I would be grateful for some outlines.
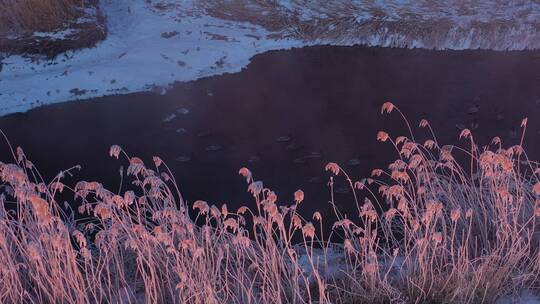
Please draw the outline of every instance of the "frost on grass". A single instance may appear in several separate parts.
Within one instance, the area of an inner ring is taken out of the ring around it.
[[[412,141],[413,135],[394,137],[388,133],[378,138],[397,150],[399,157],[384,169],[374,169],[370,177],[354,181],[338,163],[328,163],[329,187],[334,192],[334,179],[343,178],[350,182],[350,203],[357,206],[357,216],[345,217],[334,207],[337,222],[327,223],[329,216],[316,212],[310,217],[300,211],[307,202],[301,189],[287,197],[278,197],[246,168],[238,170],[255,202],[235,210],[200,200],[190,203],[183,200],[172,173],[158,156],[149,162],[130,156],[118,146],[111,147],[110,156],[128,163],[125,177],[133,186],[121,193],[110,192],[99,182],[80,181],[73,186],[64,184],[62,178],[77,168],[62,171],[53,181],[44,182],[21,148],[14,150],[11,163],[0,163],[0,264],[0,303],[40,302],[54,303],[135,301],[153,303],[483,303],[534,300],[539,283],[540,260],[538,219],[540,215],[539,163],[530,160],[521,144],[505,148],[498,137],[487,147],[479,147],[470,131],[462,130],[463,146],[445,146],[437,141],[427,120],[419,123],[429,138],[423,142]],[[389,115],[401,114],[398,107],[386,102],[382,110]],[[59,204],[61,195],[74,194],[69,204]],[[461,163],[454,158],[458,154],[465,155],[468,161]],[[323,235],[322,227],[332,226],[331,234]],[[522,128],[526,131],[528,121],[523,119]]]
[[[226,2],[211,0],[202,0],[203,6],[211,15],[224,19],[239,20],[261,25],[270,30],[311,43],[343,44],[347,45],[360,44],[376,46],[439,49],[483,49],[506,50],[538,49],[540,45],[540,4],[527,0],[498,1],[428,1],[398,0],[384,1],[348,0],[328,1],[321,0],[233,1]]]

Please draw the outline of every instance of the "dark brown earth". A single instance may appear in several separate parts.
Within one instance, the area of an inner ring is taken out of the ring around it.
[[[0,128],[9,135],[14,145],[20,145],[45,176],[51,178],[61,169],[80,163],[83,168],[76,178],[100,181],[116,190],[119,182],[118,168],[127,163],[108,158],[108,149],[113,144],[119,144],[132,155],[141,156],[150,164],[152,155],[159,155],[173,168],[185,198],[190,201],[203,199],[215,204],[227,203],[230,209],[246,204],[253,206],[244,181],[237,173],[240,167],[247,166],[269,187],[276,191],[281,200],[292,201],[294,190],[304,189],[306,199],[301,208],[307,216],[317,209],[329,214],[328,176],[323,167],[329,160],[339,163],[355,178],[365,177],[375,168],[384,166],[397,157],[388,143],[376,142],[376,131],[387,130],[393,137],[406,134],[406,128],[397,114],[380,116],[380,105],[388,99],[400,107],[414,125],[418,138],[425,139],[426,131],[416,127],[420,118],[427,118],[433,126],[440,142],[456,143],[461,127],[470,127],[480,144],[486,144],[498,134],[508,146],[519,143],[521,118],[529,117],[525,147],[532,159],[540,159],[540,52],[444,51],[411,50],[356,47],[311,47],[287,51],[275,51],[254,57],[251,64],[240,73],[213,77],[176,85],[166,94],[142,93],[98,98],[88,102],[65,103],[36,109],[27,113],[0,118]],[[352,216],[354,203],[350,192],[336,195],[337,204]],[[0,150],[2,162],[9,160],[7,147],[3,145]],[[173,112],[176,116],[168,121],[163,121]],[[347,192],[339,183],[339,192]]]

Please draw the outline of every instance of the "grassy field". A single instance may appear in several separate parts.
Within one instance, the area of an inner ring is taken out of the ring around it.
[[[254,199],[253,206],[230,210],[200,200],[188,205],[182,198],[172,173],[159,157],[154,157],[149,167],[139,158],[130,156],[117,145],[110,148],[111,157],[126,159],[128,166],[122,177],[130,180],[137,190],[109,191],[98,182],[79,181],[74,187],[61,182],[74,168],[63,171],[53,181],[45,182],[21,149],[14,149],[12,163],[0,163],[0,179],[3,183],[0,209],[0,302],[5,303],[37,302],[60,303],[98,302],[201,303],[492,303],[501,295],[538,288],[540,270],[539,229],[537,221],[540,214],[540,188],[538,163],[531,161],[521,145],[504,148],[498,137],[487,147],[478,147],[470,130],[464,129],[460,135],[466,147],[446,146],[438,142],[427,120],[419,123],[432,138],[422,143],[416,142],[414,135],[394,137],[383,131],[377,134],[378,139],[395,147],[398,157],[385,169],[374,169],[371,177],[354,181],[336,162],[326,165],[331,189],[335,179],[343,178],[349,181],[352,192],[351,203],[357,205],[358,215],[347,219],[335,208],[337,219],[330,235],[322,235],[322,227],[329,224],[319,212],[307,217],[300,215],[305,193],[300,189],[288,198],[279,198],[246,168],[238,170]],[[380,111],[403,118],[409,131],[409,123],[396,106],[386,102]],[[78,207],[61,203],[60,194],[73,193]],[[525,135],[528,121],[524,119],[521,126]],[[83,220],[74,220],[73,213],[78,213]]]

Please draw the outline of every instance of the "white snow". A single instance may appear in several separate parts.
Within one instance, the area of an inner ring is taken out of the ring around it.
[[[274,2],[250,1],[241,9],[262,18],[275,18],[276,13],[291,22],[272,32],[260,25],[240,21],[234,10],[224,10],[220,18],[212,17],[207,8],[225,3],[243,3],[239,2],[203,0],[154,0],[101,0],[101,8],[107,18],[108,37],[94,48],[65,53],[51,61],[30,59],[15,55],[4,57],[0,63],[0,115],[25,111],[41,105],[115,94],[154,90],[162,92],[175,81],[189,81],[208,76],[239,71],[248,64],[251,57],[265,51],[319,44],[388,46],[451,49],[479,48],[500,50],[509,49],[540,49],[540,3],[526,0],[430,1],[402,0],[279,0]],[[50,33],[54,37],[67,37],[70,32]],[[303,28],[316,28],[316,34],[303,32]],[[162,4],[160,10],[151,4]]]
[[[70,29],[60,31],[56,32],[35,32],[34,31],[33,36],[41,38],[51,38],[57,40],[67,39],[77,31]]]
[[[102,9],[107,17],[109,36],[94,48],[71,52],[59,56],[53,61],[41,60],[34,62],[29,58],[13,55],[3,59],[3,66],[0,72],[0,115],[26,111],[37,106],[78,99],[84,99],[114,94],[152,90],[158,87],[165,87],[177,81],[188,81],[212,75],[239,71],[249,63],[249,59],[256,54],[269,50],[302,46],[302,42],[291,40],[277,40],[265,38],[270,33],[258,26],[236,22],[230,22],[198,14],[195,8],[188,10],[192,15],[182,14],[185,8],[179,7],[170,12],[162,13],[151,9],[144,0],[102,0]],[[182,5],[188,6],[188,1],[181,1]]]
[[[537,294],[532,292],[532,291],[524,289],[520,291],[517,295],[507,295],[500,298],[494,303],[496,304],[540,304],[540,298]]]

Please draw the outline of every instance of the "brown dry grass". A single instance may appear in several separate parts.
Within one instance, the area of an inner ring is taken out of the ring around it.
[[[81,16],[80,8],[85,6],[85,0],[0,0],[0,7],[3,7],[0,11],[0,32],[12,31],[17,32],[28,32],[41,31],[46,32],[55,30],[62,27],[65,22],[71,21]]]
[[[272,32],[271,36],[283,38],[290,37],[308,42],[339,44],[359,44],[414,48],[419,47],[431,49],[461,48],[472,49],[476,48],[501,50],[514,49],[538,49],[540,44],[539,28],[540,24],[532,18],[525,18],[530,14],[534,14],[534,9],[518,0],[492,1],[489,9],[480,5],[482,1],[421,1],[412,5],[404,5],[399,1],[386,0],[384,5],[378,5],[377,1],[321,0],[295,0],[285,1],[263,0],[234,0],[230,1],[200,0],[199,4],[209,15],[222,19],[245,22],[261,26]],[[465,17],[486,13],[488,21],[480,17],[473,18],[467,25],[452,18],[459,16]],[[501,19],[498,12],[511,12],[511,17]],[[439,14],[456,10],[455,14]]]
[[[354,181],[337,163],[329,163],[325,168],[331,175],[329,184],[332,189],[335,178],[346,178],[353,192],[351,202],[358,207],[358,217],[345,219],[336,208],[337,220],[329,237],[322,234],[324,217],[316,212],[311,219],[303,217],[297,210],[305,203],[301,189],[288,199],[279,198],[256,179],[246,167],[238,172],[246,181],[255,203],[253,208],[244,207],[234,210],[197,201],[189,205],[183,200],[171,171],[157,156],[149,167],[139,158],[130,156],[118,146],[111,147],[110,156],[125,158],[129,165],[126,173],[137,191],[110,192],[99,183],[81,181],[71,188],[61,181],[72,169],[64,171],[51,182],[45,182],[21,149],[14,150],[12,163],[0,163],[1,198],[0,203],[0,303],[40,302],[55,303],[135,302],[162,303],[492,303],[501,295],[539,287],[540,261],[539,238],[540,196],[539,165],[528,158],[521,144],[505,148],[497,137],[490,146],[479,148],[469,130],[461,133],[469,148],[440,145],[428,122],[422,119],[420,126],[426,129],[431,138],[423,143],[416,142],[412,134],[395,138],[383,131],[377,134],[378,140],[392,144],[399,156],[386,170],[374,169],[371,177]],[[61,205],[57,197],[60,192],[72,192],[80,205],[78,212],[87,218],[83,221],[73,221],[71,204]],[[381,112],[403,114],[392,103],[384,103]],[[467,156],[466,162],[458,162],[455,157],[458,153]],[[329,239],[340,239],[342,244],[330,244]],[[524,119],[522,126],[524,135],[528,123]],[[195,217],[189,215],[190,208],[196,211]]]
[[[107,31],[104,18],[99,9],[98,0],[0,0],[0,40],[0,52],[12,53],[28,55],[32,54],[43,55],[52,58],[66,51],[90,47],[106,37]],[[47,35],[43,36],[34,34],[38,32],[57,32],[70,29],[69,34],[61,38]]]

